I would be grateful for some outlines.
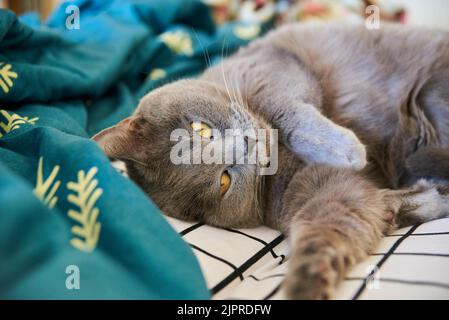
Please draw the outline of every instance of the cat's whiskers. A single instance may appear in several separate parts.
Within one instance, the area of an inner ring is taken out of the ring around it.
[[[142,166],[146,168],[149,168],[149,166],[143,162],[139,161],[140,160],[133,159],[129,157],[121,157],[120,160],[124,161],[128,161],[133,162]]]
[[[228,95],[230,103],[232,104],[234,102],[231,96],[231,95],[226,79],[225,75],[223,62],[224,58],[224,51],[225,39],[223,42],[221,56],[221,63],[220,61],[221,71],[222,75],[225,86],[226,91]]]
[[[202,42],[194,28],[192,28],[193,33],[194,33],[197,40],[200,45],[203,52],[203,56],[205,60],[207,68],[210,68],[212,65],[209,53],[206,46],[204,46]],[[211,83],[217,94],[220,96],[221,94],[220,90],[219,90],[217,85],[215,83]]]
[[[237,80],[234,79],[230,79],[233,80],[232,84],[234,84],[231,88],[231,93],[233,94],[234,102],[234,103],[238,104],[237,90],[238,86],[233,83]],[[225,55],[228,56],[228,45],[226,43],[226,39],[223,44],[224,44],[223,49],[226,44],[226,51]],[[221,59],[222,63],[224,59],[224,54],[222,56],[222,61]],[[223,63],[222,65],[221,64],[223,70]],[[229,74],[228,75],[229,77]],[[228,79],[229,81],[229,78]]]
[[[261,222],[263,222],[263,216],[262,209],[260,206],[260,201],[262,196],[262,192],[264,184],[264,179],[262,176],[258,176],[256,179],[255,183],[254,198],[254,207],[257,215],[260,219]]]
[[[246,102],[245,106],[248,110],[249,109],[248,102],[248,86],[246,81],[243,81],[244,90],[245,98],[245,102]],[[246,79],[246,77],[243,78]]]
[[[249,110],[250,109],[248,104],[247,93],[247,87],[245,84],[245,98],[242,94],[241,90],[239,90],[238,94],[239,94],[241,105],[241,107],[247,110]]]
[[[208,68],[211,67],[211,62],[209,54],[206,47],[203,44],[197,33],[194,28],[191,28],[202,49],[204,58],[206,63],[206,65]]]
[[[235,99],[239,106],[242,107],[244,106],[243,98],[239,89],[238,90],[239,86],[237,84],[234,89],[234,93]]]

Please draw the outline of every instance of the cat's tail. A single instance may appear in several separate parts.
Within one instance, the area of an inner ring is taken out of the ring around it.
[[[449,150],[441,148],[433,147],[423,147],[408,157],[405,165],[407,169],[410,174],[416,177],[423,177],[440,179],[449,180]]]

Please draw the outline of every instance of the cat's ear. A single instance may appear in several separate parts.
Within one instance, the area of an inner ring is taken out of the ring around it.
[[[141,118],[137,116],[130,116],[113,126],[105,129],[94,135],[91,139],[97,142],[97,143],[103,150],[108,157],[119,159],[133,159],[138,160],[139,148],[140,143],[138,143],[141,127],[140,129]]]

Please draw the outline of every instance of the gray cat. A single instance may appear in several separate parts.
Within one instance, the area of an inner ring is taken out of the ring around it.
[[[144,97],[134,114],[120,123],[97,134],[94,138],[109,157],[125,160],[130,177],[140,185],[166,214],[183,220],[202,221],[212,225],[226,227],[253,227],[264,224],[288,234],[292,245],[292,255],[283,287],[288,298],[303,299],[328,299],[349,269],[375,249],[381,237],[394,228],[446,216],[449,212],[449,191],[444,179],[449,177],[449,33],[384,25],[380,30],[367,30],[362,27],[287,25],[255,41],[218,65],[210,68],[198,79],[180,80],[155,90]],[[172,131],[180,128],[213,141],[211,130],[216,129],[221,132],[228,128],[275,128],[279,130],[278,171],[274,176],[257,175],[257,164],[175,164],[170,161],[170,151],[175,143],[169,139]]]

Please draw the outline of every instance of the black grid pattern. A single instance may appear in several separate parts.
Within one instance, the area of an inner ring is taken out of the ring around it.
[[[380,247],[385,252],[374,252],[364,267],[363,263],[350,273],[337,293],[336,298],[345,299],[374,299],[383,298],[387,299],[428,298],[449,298],[449,230],[449,217],[421,225],[417,225],[399,230],[386,237]],[[208,283],[212,293],[218,299],[278,299],[283,297],[280,291],[280,284],[285,274],[286,268],[284,263],[288,256],[288,249],[284,237],[271,229],[266,233],[259,233],[257,229],[249,230],[242,230],[214,228],[203,224],[193,224],[179,232],[192,247],[198,256],[206,252],[224,263],[233,264],[233,269],[219,281],[214,283]],[[262,244],[261,249],[254,251],[247,251],[247,259],[238,263],[229,258],[226,247],[231,245],[234,250],[246,250],[244,243],[238,243],[243,239],[231,239],[237,235],[245,237],[245,241],[252,241]],[[216,248],[212,253],[207,246],[207,239],[213,234],[224,243],[224,248]],[[379,284],[378,288],[372,288],[368,285],[376,277],[376,273],[380,274],[378,278]],[[208,273],[215,272],[201,263],[203,259],[199,257],[200,263],[207,279]],[[398,263],[409,272],[402,275],[401,270],[397,270]],[[177,220],[169,218],[170,223],[176,228]],[[264,269],[260,262],[262,258],[266,259],[262,262],[271,267]],[[406,257],[414,259],[415,263],[410,266]],[[207,235],[202,243],[202,235],[207,228]],[[186,238],[193,232],[197,233],[196,237]],[[399,260],[391,266],[391,261]],[[219,295],[229,287],[226,293]],[[422,273],[424,266],[427,272]],[[442,260],[447,261],[441,266]],[[427,259],[441,259],[433,261]],[[425,238],[427,243],[422,243]]]

